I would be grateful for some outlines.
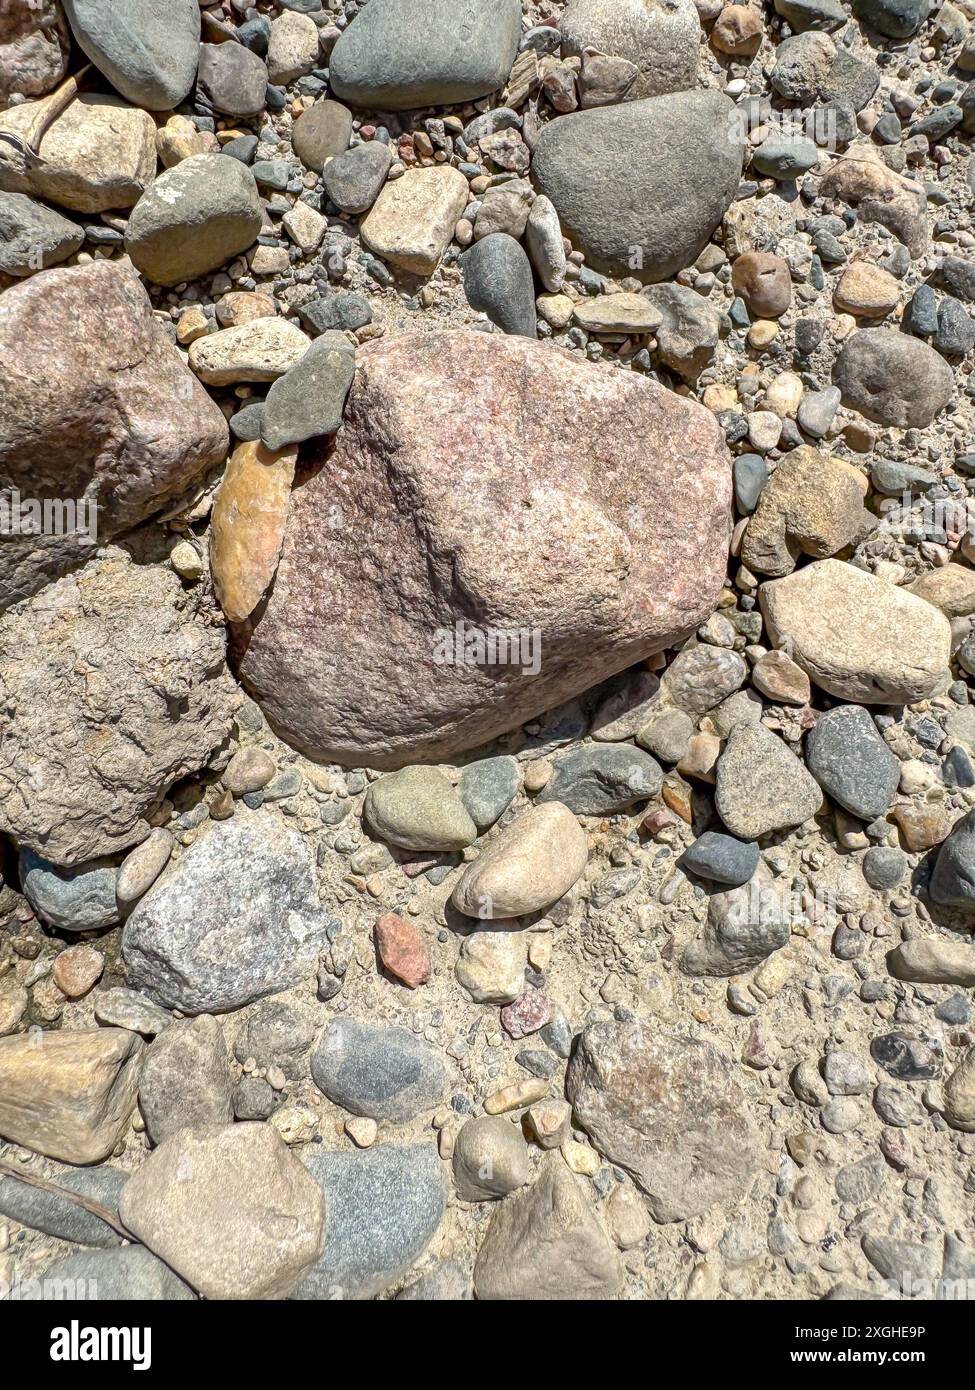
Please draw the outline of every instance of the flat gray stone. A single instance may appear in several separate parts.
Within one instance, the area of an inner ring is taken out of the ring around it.
[[[257,115],[264,107],[268,83],[268,69],[262,57],[239,43],[203,44],[200,49],[198,76],[198,94],[214,111],[232,118],[245,118]]]
[[[121,1238],[112,1227],[71,1200],[32,1186],[13,1177],[0,1177],[0,1215],[26,1227],[66,1241],[88,1246],[113,1247],[121,1245]],[[95,1201],[117,1215],[119,1197],[129,1175],[119,1170],[100,1166],[88,1169],[65,1169],[47,1177],[58,1185]]]
[[[139,1107],[152,1143],[157,1146],[180,1128],[229,1123],[233,1116],[230,1063],[221,1028],[215,1017],[204,1015],[197,1018],[176,1020],[145,1051],[139,1085]]]
[[[508,78],[521,38],[521,6],[518,0],[482,0],[473,6],[466,0],[374,0],[360,10],[334,46],[330,63],[330,88],[338,98],[358,107],[382,110],[406,110],[471,101],[498,90]]]
[[[14,192],[0,192],[0,272],[22,278],[57,264],[66,259],[79,249],[85,240],[82,228],[50,207],[23,194]]]
[[[344,212],[355,215],[363,214],[371,208],[384,184],[392,162],[392,154],[389,146],[374,140],[353,147],[338,154],[325,165],[323,176],[325,191],[332,202]]]
[[[313,858],[307,841],[272,812],[238,812],[232,820],[213,823],[160,878],[130,916],[123,932],[123,954],[130,984],[144,990],[155,1001],[189,1014],[223,1012],[296,985],[312,968],[319,950],[324,946],[330,915],[320,904]]]
[[[277,450],[318,437],[335,433],[341,425],[344,404],[355,374],[355,352],[346,339],[338,346],[334,334],[326,334],[313,341],[299,361],[272,384],[264,403],[261,425],[261,439],[268,449]]]
[[[805,741],[805,759],[807,767],[824,791],[846,810],[866,821],[871,821],[888,812],[896,793],[900,774],[900,763],[884,741],[868,711],[857,705],[843,705],[821,714]]]
[[[434,1109],[445,1097],[449,1076],[442,1056],[428,1044],[400,1027],[373,1025],[345,1016],[332,1019],[311,1059],[312,1078],[327,1097],[351,1113],[395,1124],[404,1124],[422,1112]]]
[[[463,805],[480,832],[495,824],[514,798],[521,786],[521,777],[517,761],[513,758],[505,756],[480,760],[466,766],[463,771],[460,790]]]
[[[551,778],[537,798],[538,802],[559,801],[576,814],[597,816],[616,813],[658,794],[663,784],[663,772],[656,760],[646,752],[629,744],[603,744],[584,746],[573,750],[558,760]]]
[[[20,860],[20,875],[24,893],[42,920],[63,930],[80,932],[104,928],[118,922],[119,914],[116,898],[116,869],[106,863],[84,864],[74,868],[62,868],[48,862],[32,851],[22,852]]]
[[[195,1299],[193,1291],[164,1263],[143,1246],[135,1245],[113,1250],[93,1250],[74,1253],[51,1264],[38,1277],[37,1300],[59,1299],[116,1302],[137,1301],[183,1301]],[[19,1297],[30,1297],[24,1289]]]
[[[152,283],[170,286],[195,279],[217,268],[252,245],[263,223],[260,199],[253,173],[238,160],[217,153],[192,156],[160,175],[134,207],[126,229],[125,248],[133,263]]]
[[[537,325],[534,278],[528,257],[519,242],[505,233],[494,233],[477,241],[461,258],[465,295],[472,308],[487,314],[492,323],[506,333],[535,339]]]
[[[291,1297],[296,1300],[368,1299],[385,1290],[407,1273],[435,1236],[446,1209],[447,1187],[444,1171],[434,1144],[402,1145],[382,1144],[368,1150],[312,1154],[304,1162],[323,1191],[327,1215],[327,1231],[322,1256]]]

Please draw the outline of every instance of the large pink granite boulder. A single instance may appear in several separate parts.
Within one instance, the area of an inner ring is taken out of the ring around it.
[[[282,557],[269,601],[235,634],[240,675],[282,737],[312,758],[391,768],[422,760],[444,760],[489,740],[672,643],[708,616],[723,582],[730,526],[730,462],[721,430],[709,411],[632,373],[593,365],[567,352],[515,337],[458,331],[386,338],[363,349],[334,451],[314,477],[294,492]],[[450,637],[460,622],[474,659],[492,655],[477,645],[493,629],[527,634],[517,661],[502,665],[456,659]]]

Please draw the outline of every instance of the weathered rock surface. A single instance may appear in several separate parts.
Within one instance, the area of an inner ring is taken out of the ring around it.
[[[190,1301],[194,1299],[193,1291],[164,1263],[143,1246],[133,1245],[119,1249],[78,1251],[45,1267],[42,1279],[37,1281],[38,1298],[44,1298],[44,1285],[73,1291],[76,1298],[86,1301],[132,1302],[151,1301]]]
[[[43,583],[93,555],[95,547],[135,527],[225,457],[229,432],[221,411],[188,372],[152,311],[147,295],[132,271],[101,261],[84,266],[46,271],[4,292],[0,301],[0,369],[5,385],[0,425],[0,476],[5,487],[57,508],[50,516],[61,519],[61,535],[49,524],[43,534],[5,535],[0,552],[0,608],[37,591]]]
[[[727,98],[715,92],[690,91],[565,115],[543,127],[534,150],[533,179],[557,209],[564,233],[586,254],[587,262],[596,270],[653,282],[668,279],[695,260],[729,207],[742,170],[742,142],[734,109]],[[594,147],[602,151],[601,161],[594,167],[590,155]]]
[[[818,686],[841,699],[860,704],[907,704],[926,697],[936,688],[949,664],[950,626],[947,619],[931,604],[843,561],[829,559],[809,565],[784,578],[761,585],[759,597],[773,643],[788,650],[793,659]]]
[[[0,618],[0,678],[7,723],[0,755],[0,827],[18,842],[59,865],[74,865],[128,848],[149,835],[148,819],[174,781],[203,766],[229,733],[240,696],[224,664],[225,641],[212,601],[200,590],[187,595],[175,574],[160,566],[137,566],[124,553],[108,547],[79,573],[63,578],[30,601]],[[35,775],[40,761],[47,775]]]
[[[681,959],[681,969],[689,975],[723,977],[745,973],[759,964],[775,951],[787,945],[790,937],[791,913],[788,894],[765,874],[759,872],[746,884],[710,895],[705,930],[688,946]]]
[[[33,0],[30,4],[13,3],[5,6],[0,17],[0,108],[7,107],[15,93],[27,98],[43,97],[65,76],[70,45],[69,32],[59,0]]]
[[[321,1189],[329,1221],[321,1258],[292,1295],[298,1300],[368,1299],[390,1287],[406,1274],[433,1239],[444,1215],[447,1195],[445,1176],[435,1147],[429,1143],[404,1146],[382,1144],[363,1152],[312,1153],[305,1164]]]
[[[922,428],[930,424],[948,403],[954,390],[954,378],[951,368],[941,355],[921,340],[893,329],[875,328],[859,331],[845,342],[836,360],[834,376],[845,403],[869,419],[884,425],[902,428]]]
[[[955,941],[943,938],[915,938],[899,945],[887,953],[887,963],[890,973],[898,979],[915,983],[948,984],[964,988],[975,988],[975,947],[965,941]]]
[[[715,805],[724,823],[733,834],[743,839],[754,839],[774,831],[798,825],[816,814],[822,802],[822,793],[814,778],[782,739],[761,723],[743,724],[733,728],[717,764]]]
[[[119,1211],[126,1226],[202,1296],[209,1299],[285,1299],[320,1256],[325,1229],[326,1211],[317,1183],[270,1126],[253,1122],[178,1131],[154,1152],[130,1179],[122,1194]]]
[[[294,985],[310,970],[324,942],[329,915],[319,903],[311,851],[298,832],[268,811],[260,811],[211,825],[160,878],[128,919],[123,936],[123,952],[130,983],[170,1008],[193,1014],[227,1011]]]
[[[327,1097],[351,1113],[394,1124],[406,1123],[424,1110],[434,1109],[444,1097],[449,1077],[441,1054],[399,1026],[376,1026],[345,1016],[331,1020],[311,1060],[312,1078]]]
[[[368,346],[359,352],[357,373],[330,465],[294,494],[281,562],[268,606],[253,627],[238,634],[239,671],[271,721],[290,743],[317,757],[393,768],[416,759],[441,759],[475,746],[670,643],[705,618],[724,577],[731,476],[719,430],[710,414],[636,377],[605,373],[524,340],[463,333],[434,333]],[[482,631],[484,613],[505,640],[505,665],[466,661],[466,630]],[[544,634],[544,661],[531,680],[523,675],[531,633]],[[524,630],[519,655],[506,640]],[[463,623],[452,661],[446,648]]]
[[[695,86],[701,26],[693,0],[586,0],[570,0],[560,20],[563,56],[583,56],[587,48],[630,62],[638,69],[638,76],[624,98],[631,101],[683,90]]]
[[[762,1150],[747,1102],[727,1060],[710,1043],[686,1039],[656,1027],[652,1030],[638,1022],[622,1024],[604,1023],[590,1025],[583,1032],[568,1068],[566,1090],[578,1119],[605,1157],[628,1171],[650,1200],[651,1212],[658,1222],[684,1221],[716,1205],[728,1208],[748,1194],[761,1164]]]
[[[80,248],[84,240],[83,230],[75,223],[37,201],[19,193],[0,193],[0,272],[18,277],[26,277],[53,266],[66,259]]]
[[[546,1301],[568,1299],[594,1300],[614,1298],[622,1282],[623,1272],[617,1253],[595,1209],[592,1197],[581,1179],[569,1171],[559,1154],[546,1156],[535,1184],[505,1200],[494,1214],[478,1254],[474,1274],[475,1289],[479,1300]]]
[[[378,256],[404,271],[423,276],[433,274],[453,236],[455,227],[467,204],[469,193],[467,181],[458,170],[446,165],[413,169],[385,186],[360,227],[363,243]]]
[[[143,1042],[134,1034],[118,1029],[105,1028],[92,1031],[62,1031],[18,1035],[0,1040],[0,1137],[73,1165],[97,1163],[107,1158],[127,1130],[136,1099]]]
[[[850,546],[868,532],[875,521],[864,505],[864,476],[847,462],[805,445],[789,452],[779,463],[763,491],[746,530],[741,551],[742,561],[756,574],[780,576],[792,572],[801,554],[823,560]]]
[[[336,96],[354,106],[387,110],[405,110],[470,101],[498,90],[508,77],[519,44],[521,14],[520,0],[484,0],[473,6],[461,0],[375,0],[371,8],[363,7],[335,45],[330,62],[330,85]]]
[[[198,1129],[207,1125],[228,1124],[233,1119],[229,1057],[220,1024],[212,1016],[204,1015],[190,1020],[177,1020],[151,1043],[144,1055],[139,1091],[139,1105],[150,1139],[157,1146],[183,1127]]]
[[[0,1178],[0,1214],[24,1226],[77,1244],[101,1247],[119,1246],[121,1238],[115,1230],[98,1216],[66,1197],[7,1176]],[[128,1176],[121,1171],[103,1165],[92,1168],[60,1168],[52,1178],[58,1187],[87,1198],[116,1214],[120,1195]]]
[[[165,171],[134,207],[126,231],[125,247],[135,266],[152,282],[169,286],[196,279],[252,246],[262,224],[261,202],[252,172],[238,160],[225,155],[198,154]]]

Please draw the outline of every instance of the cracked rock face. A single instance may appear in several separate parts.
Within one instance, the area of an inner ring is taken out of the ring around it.
[[[103,261],[43,272],[5,292],[0,300],[0,371],[4,384],[0,432],[0,498],[7,502],[16,491],[24,501],[73,506],[73,517],[62,510],[62,532],[5,536],[0,552],[0,609],[35,592],[47,581],[90,558],[99,545],[137,526],[226,456],[229,435],[221,410],[188,371],[152,311],[148,297],[133,272]]]
[[[120,549],[108,547],[78,573],[63,578],[0,618],[0,705],[5,732],[0,749],[0,829],[56,865],[72,865],[129,848],[149,835],[148,819],[174,781],[203,767],[228,734],[240,696],[224,664],[225,638],[215,607],[202,591],[186,594],[175,574],[160,567],[139,567]]]
[[[732,1066],[710,1043],[687,1039],[636,1023],[596,1023],[585,1029],[567,1071],[566,1092],[578,1119],[606,1158],[627,1170],[647,1196],[654,1219],[661,1223],[689,1219],[715,1204],[729,1205],[747,1195],[760,1167],[761,1147],[745,1096],[734,1077]]]
[[[665,646],[700,623],[721,587],[729,523],[730,468],[720,431],[708,413],[644,380],[600,372],[577,358],[514,338],[455,332],[405,336],[363,349],[334,453],[321,471],[294,494],[280,566],[266,610],[236,632],[240,675],[283,738],[313,758],[388,767],[448,757],[482,743]],[[492,630],[526,634],[520,660],[491,665],[477,642]],[[535,632],[538,672],[525,651]]]
[[[30,0],[26,3],[13,0],[0,7],[0,107],[6,107],[15,93],[30,98],[42,96],[51,90],[65,74],[70,44],[68,28],[58,0]]]

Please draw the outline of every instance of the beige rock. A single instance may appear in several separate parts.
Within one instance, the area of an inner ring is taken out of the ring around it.
[[[319,55],[319,30],[313,19],[308,14],[286,10],[272,21],[266,60],[270,82],[285,86],[310,73],[317,64]]]
[[[711,43],[720,52],[727,55],[751,57],[757,53],[761,45],[764,29],[763,17],[760,10],[748,5],[730,4],[723,7],[711,32]]]
[[[585,870],[589,852],[586,837],[574,815],[562,803],[553,801],[530,809],[497,834],[475,862],[468,867],[454,891],[451,902],[465,915],[486,920],[505,919],[529,914],[547,907],[565,895]]]
[[[960,564],[950,563],[940,568],[928,571],[907,587],[909,593],[916,595],[937,608],[949,618],[966,617],[975,613],[975,570]]]
[[[975,988],[975,946],[966,941],[957,941],[941,938],[917,938],[904,942],[887,953],[887,965],[890,973],[898,979],[914,983],[947,984],[965,988]]]
[[[529,1078],[502,1088],[486,1097],[483,1105],[487,1115],[497,1115],[518,1109],[523,1109],[545,1098],[549,1091],[549,1083],[542,1079]]]
[[[571,321],[575,307],[575,302],[566,295],[557,293],[553,294],[545,293],[538,296],[536,300],[536,308],[540,317],[551,326],[558,330],[566,328]]]
[[[970,1133],[975,1133],[975,1045],[964,1056],[944,1085],[944,1115],[951,1127]]]
[[[455,970],[456,979],[477,1003],[511,1004],[523,992],[525,983],[524,973],[527,957],[527,944],[522,934],[514,932],[495,932],[480,930],[463,940]]]
[[[629,1250],[641,1244],[650,1232],[651,1220],[646,1205],[634,1187],[628,1184],[618,1184],[611,1192],[604,1206],[603,1211],[611,1237],[620,1249]]]
[[[545,1151],[560,1147],[568,1132],[571,1121],[571,1108],[565,1100],[553,1098],[536,1100],[527,1110],[525,1118],[529,1132],[535,1143]]]
[[[0,1137],[71,1164],[95,1164],[106,1159],[126,1132],[136,1099],[143,1040],[135,1034],[115,1027],[87,1031],[60,1031],[18,1035],[0,1040]]]
[[[286,232],[305,255],[310,255],[320,245],[328,226],[327,218],[299,199],[283,217],[282,223]]]
[[[486,1116],[469,1119],[461,1128],[457,1136],[453,1153],[453,1174],[458,1195],[463,1201],[476,1202],[503,1197],[528,1183],[530,1173],[528,1149],[520,1130],[507,1118]]]
[[[748,522],[741,549],[742,562],[754,573],[779,576],[791,573],[801,553],[822,560],[857,542],[875,523],[864,505],[864,478],[856,468],[824,452],[804,445],[792,450],[779,464],[761,494],[756,510]]]
[[[360,225],[361,239],[371,251],[398,268],[420,275],[430,275],[436,268],[453,235],[454,229],[467,204],[469,195],[467,181],[459,171],[448,165],[408,170],[399,178],[386,184],[372,208]]]
[[[160,161],[167,169],[190,157],[207,152],[208,146],[202,135],[187,117],[175,114],[166,123],[156,131],[156,149]]]
[[[49,127],[40,144],[41,162],[26,169],[6,157],[0,163],[0,190],[28,193],[81,213],[98,213],[112,208],[132,208],[155,178],[156,166],[156,128],[149,112],[130,106],[117,97],[84,93]],[[0,130],[23,136],[29,132],[44,102],[22,104],[0,114]]]
[[[224,327],[240,327],[259,319],[276,317],[277,311],[273,299],[267,295],[251,292],[233,291],[222,296],[216,305],[216,314],[218,322]]]
[[[121,863],[116,884],[116,896],[121,905],[134,902],[145,893],[169,862],[175,843],[172,834],[162,826],[151,831],[147,839],[133,849]]]
[[[932,694],[949,665],[951,632],[947,618],[930,604],[842,561],[829,559],[809,565],[784,578],[760,585],[759,598],[773,644],[785,649],[816,685],[841,699],[864,704],[909,704]]]
[[[148,1247],[207,1299],[286,1299],[321,1254],[326,1216],[320,1188],[306,1168],[293,1156],[272,1127],[254,1122],[181,1130],[166,1140],[139,1168],[123,1189],[119,1210],[123,1221]]]
[[[0,1038],[7,1036],[15,1031],[26,1013],[29,1001],[26,989],[7,978],[0,990]]]
[[[589,1186],[571,1172],[558,1154],[546,1157],[535,1185],[505,1201],[495,1213],[479,1251],[474,1271],[474,1285],[479,1300],[592,1300],[614,1298],[622,1282],[623,1272],[618,1256],[596,1212]]]
[[[779,373],[769,386],[762,403],[765,410],[774,412],[781,420],[795,415],[801,403],[804,393],[803,382],[797,374],[790,372]]]
[[[258,441],[241,443],[230,459],[213,508],[210,538],[210,566],[216,595],[226,616],[233,622],[243,622],[254,611],[273,578],[281,552],[297,458],[297,448],[276,452],[268,450]]]
[[[576,323],[588,332],[599,333],[623,333],[640,335],[652,333],[662,323],[662,313],[645,297],[637,293],[623,292],[615,295],[603,295],[582,300],[574,306],[573,317]]]
[[[883,319],[895,308],[899,300],[900,284],[894,276],[880,267],[865,261],[856,261],[842,275],[834,293],[834,306],[838,311],[873,320]]]
[[[752,685],[773,702],[803,706],[810,701],[811,689],[809,677],[785,652],[774,650],[762,656],[755,664],[752,671]]]
[[[199,378],[209,385],[221,386],[241,382],[272,382],[285,373],[301,359],[311,343],[311,339],[292,323],[280,318],[260,318],[233,328],[224,329],[192,344],[189,355],[189,365]]]
[[[836,159],[821,180],[819,192],[822,197],[857,207],[861,219],[866,222],[876,222],[892,231],[907,247],[914,259],[922,255],[928,244],[929,235],[925,193],[922,186],[889,168],[869,146],[858,145],[848,153]]]

